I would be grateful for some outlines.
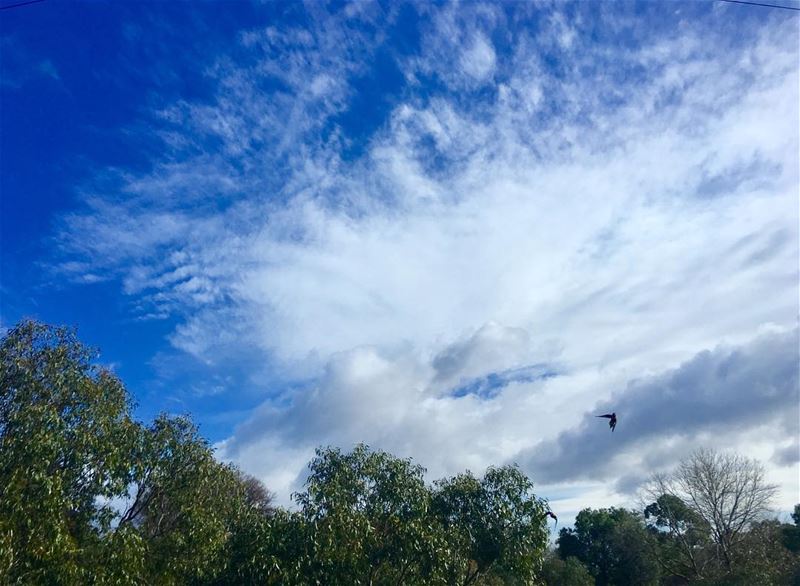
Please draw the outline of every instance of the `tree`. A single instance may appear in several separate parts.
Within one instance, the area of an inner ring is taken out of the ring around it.
[[[730,575],[744,558],[742,545],[748,529],[766,516],[777,488],[766,482],[764,469],[758,462],[733,454],[722,454],[702,448],[682,461],[673,473],[654,475],[645,493],[654,503],[648,507],[651,516],[655,515],[655,528],[666,528],[679,544],[677,550],[682,557],[683,566],[692,570],[692,578],[699,579],[712,574]],[[702,549],[707,558],[699,561],[693,552],[698,551],[699,540],[705,532],[713,546]]]
[[[275,514],[277,510],[273,503],[274,499],[274,495],[260,480],[253,476],[237,470],[236,472],[239,481],[243,486],[245,500],[248,506],[254,511],[261,515],[268,516]]]
[[[129,415],[130,402],[122,383],[110,372],[90,363],[96,354],[81,344],[72,330],[47,326],[33,321],[24,321],[7,333],[0,344],[0,534],[5,536],[0,542],[0,555],[7,580],[31,583],[77,583],[124,577],[128,570],[116,564],[130,563],[132,569],[141,564],[135,558],[141,550],[134,535],[120,534],[116,540],[105,540],[115,516],[112,500],[124,496],[130,476],[130,458],[136,442],[137,427]],[[107,563],[91,571],[86,570],[98,559]],[[126,545],[126,552],[115,552],[121,541]],[[129,553],[134,559],[123,559]]]
[[[132,501],[120,517],[119,528],[134,526],[147,543],[147,566],[152,579],[164,583],[196,583],[215,580],[226,566],[227,543],[241,516],[261,503],[249,503],[247,482],[236,468],[216,462],[206,440],[200,437],[196,427],[188,417],[169,417],[162,414],[143,432],[133,465],[134,471],[130,489]]]
[[[786,583],[790,583],[796,586],[800,586],[800,504],[796,504],[791,515],[794,524],[783,524],[781,527],[781,539],[783,546],[793,555],[793,571],[791,579]]]
[[[718,583],[734,586],[769,586],[777,584],[793,584],[796,577],[800,577],[797,573],[800,568],[799,558],[784,546],[782,527],[779,521],[772,519],[753,523],[744,535],[738,547],[738,559],[732,571],[724,576]]]
[[[309,549],[306,543],[307,532],[301,515],[277,508],[270,515],[265,515],[256,509],[248,508],[233,527],[227,544],[226,567],[213,583],[220,585],[258,584],[267,585],[300,584],[311,583],[306,578],[306,571],[308,560],[306,556]]]
[[[557,543],[557,550],[560,557],[565,560],[573,556],[584,564],[599,586],[610,585],[633,585],[658,584],[659,570],[648,546],[649,537],[640,518],[636,513],[625,509],[612,507],[608,509],[583,509],[577,516],[573,529],[561,529]]]
[[[543,581],[546,586],[595,586],[595,580],[585,566],[577,558],[570,556],[563,561],[555,551],[551,551],[545,559],[542,571],[542,577]]]
[[[654,556],[659,562],[665,574],[684,581],[701,578],[705,573],[706,567],[711,560],[707,547],[711,542],[709,525],[704,519],[689,507],[678,497],[668,494],[663,494],[644,509],[644,517],[654,537],[652,541]]]
[[[514,465],[495,468],[489,468],[481,481],[468,472],[449,479],[437,482],[433,498],[433,510],[445,528],[455,561],[450,568],[448,583],[466,586],[482,580],[489,583],[493,578],[501,583],[528,583],[539,573],[547,544],[547,530],[544,523],[545,503],[534,495],[532,482]]]
[[[793,512],[791,516],[794,522],[793,525],[786,524],[783,528],[783,542],[786,548],[795,553],[800,553],[800,504],[795,504]]]
[[[73,330],[25,321],[7,333],[0,343],[0,574],[7,583],[89,584],[215,582],[224,572],[232,556],[233,535],[256,517],[270,516],[269,492],[233,468],[216,462],[208,445],[188,418],[161,416],[147,428],[130,417],[131,402],[124,386],[113,374],[91,363],[97,354],[79,342]]]
[[[305,491],[294,496],[302,512],[291,528],[302,537],[294,540],[306,545],[300,555],[300,571],[304,581],[332,584],[441,584],[441,564],[446,558],[443,549],[445,544],[436,521],[429,515],[430,493],[423,480],[424,469],[407,459],[400,459],[380,451],[374,452],[360,443],[351,453],[343,453],[335,448],[319,449],[311,463]]]

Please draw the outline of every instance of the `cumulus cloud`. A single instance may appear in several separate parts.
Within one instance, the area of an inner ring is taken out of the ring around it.
[[[505,328],[497,324],[487,324],[484,328],[446,347],[437,356],[423,356],[410,347],[394,352],[381,351],[373,346],[364,346],[335,354],[327,363],[323,375],[311,385],[294,389],[262,405],[247,422],[238,427],[232,437],[218,445],[221,457],[247,463],[248,469],[256,470],[284,500],[301,485],[307,456],[319,445],[351,446],[362,441],[402,455],[415,457],[426,465],[433,478],[468,468],[481,469],[491,462],[502,461],[509,450],[521,445],[520,439],[529,423],[526,414],[532,411],[531,395],[546,379],[538,368],[500,371],[491,382],[492,394],[472,377],[476,367],[474,359],[487,352],[487,334],[508,347],[518,346],[528,335],[515,328]],[[479,370],[486,373],[486,367],[511,364],[505,359],[495,356]],[[277,471],[272,468],[278,459],[282,465]],[[495,399],[502,396],[504,409]]]
[[[512,383],[529,383],[535,381],[542,381],[566,374],[558,360],[560,349],[554,341],[546,341],[537,346],[532,345],[532,336],[525,329],[506,327],[490,321],[464,340],[458,340],[443,348],[432,357],[430,364],[434,374],[429,384],[433,392],[447,394],[457,397],[474,395],[485,398],[493,398]],[[539,361],[531,364],[532,359]]]
[[[227,440],[219,445],[221,457],[241,462],[261,475],[285,499],[303,483],[306,459],[317,445],[351,446],[361,441],[425,462],[431,479],[453,474],[466,468],[479,469],[497,462],[517,462],[539,484],[546,485],[554,496],[563,495],[565,483],[581,483],[586,487],[612,479],[611,492],[633,493],[652,472],[667,469],[699,445],[746,449],[752,438],[775,445],[800,434],[800,396],[798,374],[798,330],[765,333],[742,345],[728,345],[702,351],[675,369],[630,381],[608,399],[595,403],[586,395],[591,411],[582,413],[577,426],[558,432],[571,424],[570,409],[563,409],[556,396],[573,385],[579,386],[587,375],[573,374],[502,379],[502,372],[495,375],[496,393],[483,393],[480,385],[456,386],[448,393],[439,392],[443,357],[479,356],[485,332],[477,332],[427,360],[408,352],[386,355],[369,346],[334,355],[321,378],[310,388],[298,389],[264,405]],[[595,414],[616,411],[620,421],[614,434]],[[794,465],[795,445],[779,450],[780,465]],[[511,339],[521,332],[491,324],[496,336]],[[455,364],[468,373],[468,362],[457,359],[446,363],[445,373]],[[595,384],[609,384],[600,376],[588,376]],[[282,466],[273,470],[276,459]],[[535,440],[544,435],[552,439]]]
[[[621,400],[620,434],[602,434],[593,447],[610,458],[612,441],[643,462],[630,437],[656,444],[643,406],[658,407],[654,428],[665,437],[660,453],[677,453],[682,445],[665,392],[674,387],[674,406],[692,410],[687,422],[697,435],[705,424],[735,435],[734,420],[753,430],[784,405],[797,374],[787,366],[786,333],[749,342],[768,323],[783,331],[797,324],[798,85],[796,29],[775,15],[744,25],[723,12],[695,7],[692,19],[651,6],[647,15],[588,5],[565,11],[519,5],[417,7],[415,30],[402,53],[390,44],[401,12],[366,4],[335,12],[310,4],[303,25],[259,27],[240,32],[238,46],[202,65],[216,92],[212,98],[161,103],[150,121],[165,150],[148,172],[108,171],[83,188],[85,206],[60,222],[61,271],[79,280],[89,274],[118,280],[143,315],[176,315],[179,324],[168,337],[173,346],[221,369],[221,357],[247,352],[254,386],[268,364],[260,407],[221,446],[221,454],[259,474],[286,498],[315,444],[367,441],[420,460],[435,475],[502,462],[523,454],[531,470],[548,482],[601,477],[601,465],[588,463],[586,406]],[[367,79],[387,52],[406,81],[372,127],[345,122],[361,79]],[[562,465],[548,461],[546,445],[564,455]],[[780,368],[784,380],[763,370],[764,365]],[[738,394],[723,393],[724,380],[734,383]],[[699,390],[693,400],[680,385]]]

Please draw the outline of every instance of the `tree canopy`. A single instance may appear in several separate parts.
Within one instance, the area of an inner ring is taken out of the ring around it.
[[[659,574],[658,566],[647,546],[647,532],[638,514],[625,509],[613,508],[596,510],[584,509],[576,517],[574,528],[561,529],[558,540],[558,554],[563,559],[574,558],[582,562],[599,586],[612,585],[641,585],[658,584]]]

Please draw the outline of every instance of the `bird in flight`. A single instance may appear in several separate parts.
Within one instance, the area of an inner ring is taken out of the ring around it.
[[[596,416],[597,417],[608,418],[609,420],[609,427],[610,427],[612,432],[613,432],[616,426],[617,422],[617,418],[615,412],[613,412],[609,414],[605,414]]]
[[[544,513],[543,518],[550,517],[555,520],[555,526],[553,527],[557,527],[558,519],[556,515],[550,511],[548,511]]]

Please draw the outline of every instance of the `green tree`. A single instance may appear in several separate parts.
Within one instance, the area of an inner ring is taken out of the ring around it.
[[[301,509],[300,516],[292,525],[293,541],[304,545],[298,569],[304,582],[331,584],[441,584],[440,576],[445,544],[437,523],[429,514],[430,493],[423,480],[423,468],[405,459],[400,459],[380,451],[374,452],[361,443],[349,454],[333,448],[319,449],[311,463],[305,491],[294,496]]]
[[[229,551],[227,541],[243,515],[261,505],[249,503],[247,482],[235,468],[216,462],[206,440],[200,437],[196,427],[188,417],[169,417],[162,415],[143,433],[133,464],[134,472],[130,490],[132,502],[120,517],[119,528],[135,527],[147,544],[147,568],[152,580],[167,583],[183,584],[215,580],[224,569]]]
[[[561,529],[557,543],[559,556],[564,560],[574,556],[585,565],[599,586],[612,585],[637,585],[658,584],[659,569],[648,545],[649,537],[640,517],[636,513],[625,509],[612,507],[608,509],[585,509],[579,512],[573,529]]]
[[[542,571],[542,579],[545,586],[595,586],[595,580],[585,566],[577,558],[570,556],[563,561],[555,551],[551,551],[545,559]]]
[[[530,583],[540,571],[547,543],[547,530],[544,522],[545,504],[534,495],[532,482],[515,465],[489,469],[480,481],[469,472],[437,482],[433,498],[433,510],[445,528],[454,563],[449,566],[448,583],[466,586],[473,583]]]
[[[651,531],[654,556],[658,561],[666,575],[685,581],[701,579],[706,573],[707,566],[714,559],[709,554],[708,546],[711,542],[711,529],[704,519],[678,497],[668,494],[663,494],[644,509],[644,517]]]
[[[784,546],[782,526],[780,522],[773,519],[752,524],[737,546],[737,563],[732,571],[716,581],[719,585],[742,586],[759,586],[786,585],[794,583],[800,569],[798,556]]]
[[[0,536],[0,559],[9,582],[68,584],[96,582],[116,579],[141,566],[141,544],[136,535],[124,532],[106,540],[116,514],[110,502],[124,496],[131,476],[130,459],[136,444],[138,428],[129,416],[130,402],[122,383],[110,372],[91,363],[97,354],[81,344],[72,330],[25,321],[6,333],[0,344]],[[124,545],[124,552],[114,549]]]
[[[225,559],[227,563],[221,573],[216,577],[215,584],[228,584],[232,585],[247,584],[303,584],[302,569],[299,564],[305,549],[305,534],[301,529],[302,521],[298,514],[293,514],[279,508],[271,507],[268,515],[248,498],[249,504],[235,520],[226,546]]]
[[[795,524],[791,525],[787,524],[783,526],[783,542],[786,548],[795,553],[800,553],[800,504],[795,504],[793,512],[791,516]]]
[[[793,524],[783,524],[781,527],[781,539],[784,546],[788,551],[792,553],[793,559],[792,565],[793,569],[791,576],[787,583],[791,583],[794,586],[800,586],[800,504],[796,504],[792,514]]]
[[[93,364],[96,354],[79,342],[73,330],[25,321],[7,333],[0,343],[0,574],[7,583],[42,584],[198,583],[215,582],[226,570],[231,558],[233,536],[251,520],[270,514],[269,493],[234,468],[216,462],[208,445],[188,418],[161,416],[148,428],[131,419],[128,392],[113,374]]]

